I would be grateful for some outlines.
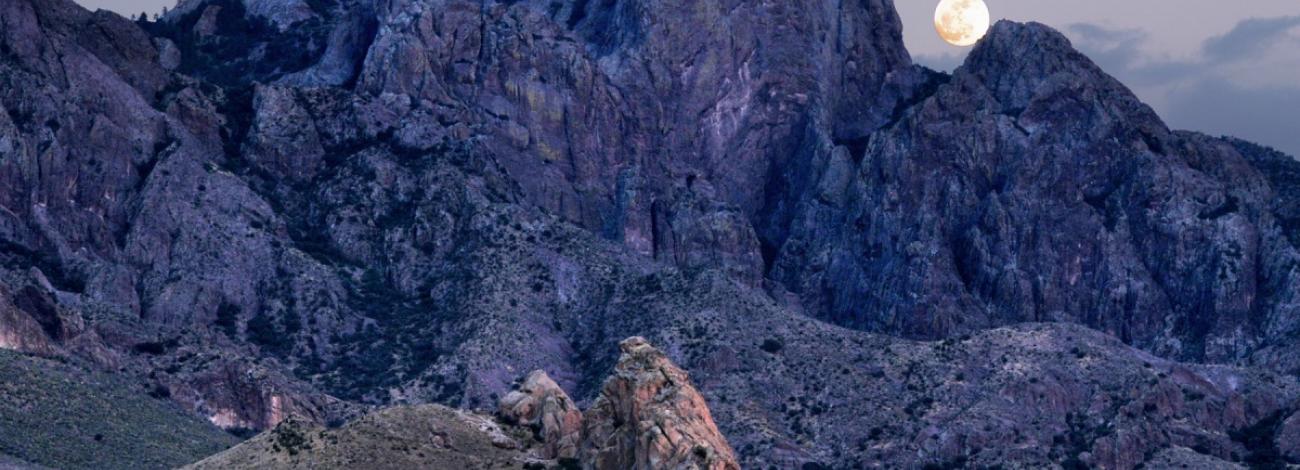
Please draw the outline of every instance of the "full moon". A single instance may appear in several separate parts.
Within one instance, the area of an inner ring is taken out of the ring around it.
[[[935,11],[935,26],[940,37],[949,43],[958,46],[971,46],[981,39],[986,33],[990,25],[990,13],[983,0],[942,0]]]

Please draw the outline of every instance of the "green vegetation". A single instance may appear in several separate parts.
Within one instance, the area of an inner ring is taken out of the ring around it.
[[[188,414],[173,403],[149,397],[142,386],[135,386],[121,379],[61,362],[0,350],[0,438],[0,454],[45,466],[57,468],[133,469],[170,468],[194,461],[233,445],[237,439],[200,419]]]
[[[779,352],[783,349],[784,345],[780,339],[774,338],[770,338],[764,340],[760,347],[763,351],[771,354],[775,354]]]

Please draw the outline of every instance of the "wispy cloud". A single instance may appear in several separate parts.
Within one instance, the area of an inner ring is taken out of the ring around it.
[[[1197,130],[1213,134],[1228,134],[1274,146],[1292,155],[1300,156],[1300,132],[1296,132],[1300,117],[1300,16],[1246,19],[1224,34],[1205,40],[1194,57],[1172,59],[1147,52],[1148,33],[1139,29],[1120,29],[1085,23],[1072,24],[1064,29],[1079,49],[1153,105],[1173,127]]]
[[[1248,60],[1262,51],[1280,47],[1295,47],[1300,45],[1300,36],[1291,35],[1293,30],[1300,29],[1300,16],[1283,17],[1245,20],[1225,35],[1212,38],[1205,42],[1202,49],[1207,60],[1220,63]]]
[[[1131,66],[1141,58],[1140,46],[1149,40],[1149,35],[1144,31],[1137,29],[1111,29],[1088,23],[1075,23],[1066,27],[1066,33],[1074,38],[1076,42],[1082,42],[1089,46],[1089,55],[1096,62],[1127,67]]]

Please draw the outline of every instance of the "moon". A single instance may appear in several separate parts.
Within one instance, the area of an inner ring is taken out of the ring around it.
[[[979,41],[987,32],[990,25],[990,14],[987,6],[983,0],[942,0],[935,11],[935,27],[940,37],[950,44],[963,47],[972,45]]]

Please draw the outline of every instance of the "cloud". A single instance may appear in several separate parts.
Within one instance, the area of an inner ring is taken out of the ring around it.
[[[1300,44],[1300,37],[1290,36],[1291,30],[1300,28],[1300,16],[1252,19],[1240,22],[1230,31],[1224,35],[1208,39],[1203,45],[1202,49],[1206,60],[1219,63],[1246,60],[1262,51],[1283,45],[1294,47]]]
[[[1081,47],[1094,61],[1104,66],[1128,68],[1140,59],[1140,47],[1148,40],[1149,36],[1145,31],[1134,29],[1109,29],[1097,25],[1085,23],[1074,23],[1066,27],[1066,33],[1079,43],[1086,46],[1086,50]]]
[[[1148,53],[1149,34],[1139,29],[1114,29],[1094,24],[1080,23],[1069,25],[1064,29],[1077,48],[1127,85],[1141,98],[1151,104],[1172,127],[1190,129],[1217,135],[1232,135],[1275,147],[1294,156],[1300,156],[1300,132],[1296,132],[1296,123],[1300,123],[1300,33],[1300,16],[1244,20],[1223,35],[1211,38],[1202,43],[1197,57],[1172,59]]]

